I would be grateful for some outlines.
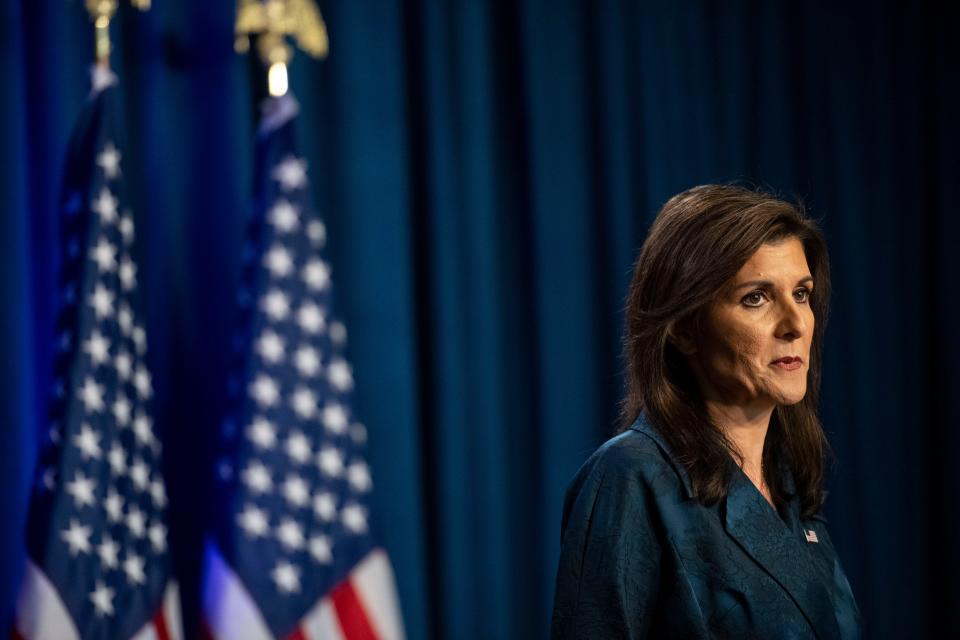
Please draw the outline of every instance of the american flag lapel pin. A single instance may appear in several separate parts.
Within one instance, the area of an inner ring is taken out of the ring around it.
[[[815,530],[804,530],[805,536],[807,542],[815,543],[819,542],[817,534]]]

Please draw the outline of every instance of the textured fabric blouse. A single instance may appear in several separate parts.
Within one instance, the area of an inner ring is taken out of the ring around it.
[[[801,521],[797,498],[788,503],[780,516],[739,468],[734,473],[726,499],[708,508],[694,499],[689,478],[655,428],[642,416],[630,429],[607,442],[583,465],[567,491],[564,508],[561,550],[552,623],[552,638],[613,638],[848,639],[860,638],[860,613],[821,516]]]

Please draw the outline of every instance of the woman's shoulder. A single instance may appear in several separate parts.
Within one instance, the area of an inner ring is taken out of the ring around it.
[[[564,502],[563,531],[585,527],[596,519],[598,513],[619,522],[624,518],[644,522],[650,513],[682,500],[685,494],[684,482],[674,466],[668,452],[662,445],[657,436],[642,425],[634,424],[628,429],[606,441],[587,459],[568,486]]]
[[[611,438],[601,445],[586,461],[575,476],[570,488],[575,489],[587,484],[622,485],[648,485],[654,482],[659,482],[676,475],[670,456],[648,424],[639,421],[627,429]]]
[[[622,465],[626,465],[632,468],[637,464],[651,464],[655,465],[661,462],[666,463],[662,452],[653,438],[642,430],[632,426],[601,444],[586,462],[603,467],[618,467]]]

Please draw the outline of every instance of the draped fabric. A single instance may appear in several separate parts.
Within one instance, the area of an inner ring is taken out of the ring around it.
[[[839,8],[833,3],[491,1],[321,1],[332,41],[328,61],[295,57],[290,80],[303,109],[298,135],[329,232],[329,254],[355,366],[357,412],[368,426],[376,519],[397,575],[406,628],[411,637],[539,637],[548,631],[564,489],[579,466],[614,430],[621,387],[619,352],[623,301],[632,261],[656,210],[667,197],[694,184],[743,179],[804,200],[811,214],[821,220],[831,249],[835,290],[825,365],[822,416],[836,454],[827,509],[832,537],[861,609],[868,637],[918,637],[958,630],[949,605],[958,601],[960,505],[958,377],[955,186],[959,175],[955,38],[946,17],[913,4]],[[234,0],[156,2],[147,15],[122,7],[115,29],[115,56],[126,136],[124,165],[138,232],[135,253],[146,295],[147,327],[170,495],[172,548],[189,628],[197,619],[202,533],[213,492],[214,445],[225,404],[230,338],[250,196],[254,132],[264,73],[233,51]],[[79,2],[5,2],[0,9],[0,176],[0,412],[5,438],[0,453],[0,509],[10,524],[0,532],[0,606],[7,620],[22,569],[23,529],[29,482],[50,385],[57,239],[56,197],[68,135],[86,95],[93,34]]]

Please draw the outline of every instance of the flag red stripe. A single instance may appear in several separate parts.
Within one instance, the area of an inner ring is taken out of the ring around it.
[[[11,628],[11,640],[25,640],[25,638],[21,635],[16,627]]]
[[[299,625],[296,629],[286,636],[284,640],[306,640],[308,639]]]
[[[349,579],[344,581],[333,590],[330,595],[342,630],[346,640],[377,640],[377,636],[372,626],[360,600]]]
[[[158,640],[171,640],[165,618],[163,608],[161,608],[154,616],[152,622],[153,623]]]

